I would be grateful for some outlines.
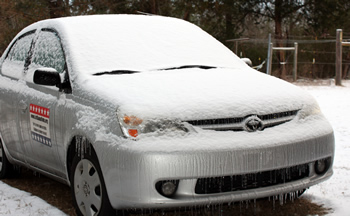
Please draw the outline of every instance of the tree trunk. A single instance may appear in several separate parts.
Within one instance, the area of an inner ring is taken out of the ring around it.
[[[154,14],[158,14],[157,0],[151,0],[150,5],[151,3],[151,13]]]
[[[186,11],[183,17],[184,20],[189,21],[190,16],[190,12],[188,11]]]
[[[227,10],[226,14],[225,19],[226,17],[226,38],[229,39],[234,38],[233,26],[232,21],[232,15],[229,10],[228,12]]]
[[[280,41],[278,41],[283,39],[282,32],[282,24],[283,20],[282,16],[283,4],[283,0],[276,0],[275,3],[275,15],[274,19],[275,23],[275,38],[277,41],[277,47],[283,47],[283,43]],[[280,78],[285,79],[286,79],[286,68],[284,62],[285,64],[285,52],[282,50],[278,52],[279,68],[278,75]]]
[[[343,68],[342,75],[342,79],[346,79],[348,77],[350,68],[348,64],[345,64]],[[348,62],[350,59],[350,52],[348,52],[345,58],[346,61]]]
[[[50,14],[50,18],[54,18],[63,17],[66,15],[65,12],[64,1],[62,0],[47,0],[48,4],[49,14]]]

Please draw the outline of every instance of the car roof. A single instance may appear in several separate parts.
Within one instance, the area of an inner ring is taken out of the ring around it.
[[[214,38],[195,25],[180,19],[160,16],[136,15],[90,15],[86,16],[80,16],[59,18],[40,21],[24,29],[22,33],[35,29],[52,28],[58,32],[69,60],[76,72],[88,75],[108,71],[121,70],[146,71],[186,65],[200,65],[220,67],[235,67],[235,65],[243,65],[242,61],[223,45]]]

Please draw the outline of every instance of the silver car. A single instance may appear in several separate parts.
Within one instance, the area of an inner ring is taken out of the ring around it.
[[[134,209],[151,209],[206,205],[231,202],[285,194],[301,191],[331,177],[334,154],[334,138],[332,128],[321,112],[315,100],[308,94],[294,85],[253,70],[227,48],[195,25],[178,19],[158,16],[130,15],[97,15],[44,20],[28,26],[17,35],[7,48],[0,60],[0,134],[1,138],[0,165],[0,177],[5,178],[13,172],[14,166],[27,167],[71,186],[74,203],[78,215],[108,215],[115,210]]]

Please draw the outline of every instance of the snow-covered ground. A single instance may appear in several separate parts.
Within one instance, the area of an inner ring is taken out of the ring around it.
[[[334,212],[329,215],[338,215],[336,216],[350,215],[350,81],[343,81],[343,87],[327,86],[305,86],[301,88],[308,90],[317,100],[323,112],[333,126],[335,133],[336,149],[334,167],[334,174],[331,179],[318,185],[314,186],[309,189],[304,197],[305,197],[319,204],[323,204],[327,208],[332,208]]]
[[[316,203],[324,205],[324,207],[333,209],[332,215],[350,215],[350,125],[350,81],[343,81],[344,87],[337,87],[333,85],[327,86],[301,86],[309,92],[317,99],[322,110],[333,126],[335,131],[336,145],[336,153],[334,165],[334,175],[330,180],[310,188],[304,196]],[[0,181],[0,215],[15,215],[20,216],[24,215],[28,216],[65,215],[64,213],[37,197],[29,195],[30,194],[11,187]]]
[[[22,216],[60,216],[67,215],[62,212],[41,199],[28,193],[9,186],[1,181],[0,182],[0,215]]]

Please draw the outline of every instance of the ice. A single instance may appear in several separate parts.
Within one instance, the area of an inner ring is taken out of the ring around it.
[[[89,141],[88,141],[86,137],[77,136],[76,139],[76,152],[78,157],[85,158],[83,157],[87,154],[91,155],[91,145]]]
[[[105,121],[111,121],[111,117],[88,107],[82,107],[81,111],[76,113],[78,121],[75,127],[95,131],[95,140],[119,141],[120,148],[130,149],[136,152],[141,152],[145,150],[157,152],[181,152],[185,147],[189,151],[201,150],[205,153],[214,150],[223,150],[232,148],[232,140],[237,140],[235,147],[238,151],[247,148],[272,147],[283,143],[285,139],[305,139],[310,137],[302,132],[311,130],[316,126],[310,123],[319,122],[320,133],[326,133],[331,130],[329,124],[323,123],[324,117],[320,114],[316,103],[309,95],[291,85],[255,72],[245,66],[238,70],[236,66],[241,61],[228,61],[236,58],[229,54],[221,60],[210,56],[200,56],[208,62],[217,65],[218,69],[184,69],[164,71],[155,70],[164,67],[174,66],[167,62],[153,69],[154,62],[147,62],[147,58],[133,57],[133,65],[126,64],[122,59],[119,67],[126,69],[142,70],[146,73],[123,75],[92,76],[98,65],[91,66],[92,59],[85,58],[85,51],[89,52],[89,46],[80,49],[73,47],[76,52],[68,53],[72,58],[84,63],[80,67],[70,62],[70,69],[76,69],[77,73],[87,73],[79,79],[73,75],[73,80],[81,84],[81,89],[74,89],[78,92],[90,91],[91,97],[101,94],[110,93],[106,99],[120,107],[113,107],[126,114],[136,115],[143,118],[153,120],[157,117],[184,120],[198,119],[211,117],[216,118],[252,114],[264,114],[268,112],[295,109],[300,109],[307,114],[300,113],[296,119],[281,126],[279,130],[266,129],[263,135],[265,139],[261,142],[261,133],[250,134],[246,132],[239,132],[235,133],[208,131],[195,128],[196,132],[178,136],[156,136],[148,134],[141,135],[137,141],[122,139],[115,136],[105,127],[101,127]],[[348,101],[338,99],[349,97],[348,87],[341,89],[337,87],[324,87],[316,90],[312,88],[304,88],[316,96],[329,119],[333,120],[331,124],[335,125],[337,141],[339,145],[334,168],[336,174],[330,182],[344,183],[334,186],[327,182],[314,187],[319,190],[312,190],[310,198],[319,202],[324,202],[343,213],[349,195],[348,180],[341,177],[348,176],[348,148],[349,126],[344,119],[348,119]],[[33,90],[26,87],[24,83],[16,82],[2,77],[0,81],[3,91],[11,87],[19,93],[28,94]],[[277,151],[268,155],[260,155],[260,158],[253,161],[247,161],[235,168],[242,171],[247,169],[252,164],[258,164],[266,157],[275,157],[274,165],[280,162]],[[80,155],[87,153],[87,145],[83,137],[76,149]],[[278,201],[282,204],[287,200],[284,194],[271,197],[274,205]],[[71,27],[82,26],[75,31],[80,31],[85,26],[77,18]],[[62,41],[67,41],[67,46],[76,39],[63,34]],[[189,58],[188,64],[203,64],[195,59]],[[37,97],[48,97],[53,100],[57,98],[35,92]],[[110,44],[99,41],[95,41],[104,49]],[[105,61],[101,61],[105,70],[112,70]],[[195,171],[199,174],[207,166],[203,165]],[[232,161],[240,157],[238,154],[227,159]],[[286,164],[295,162],[293,158],[282,162]],[[292,201],[298,196],[297,192],[291,196]],[[86,38],[80,37],[85,31],[76,34],[77,38]],[[332,92],[332,99],[325,96]],[[295,152],[296,155],[310,152]],[[223,145],[218,146],[212,143],[218,142]],[[62,29],[67,32],[73,29]],[[197,163],[202,163],[196,157]],[[143,57],[148,53],[141,53]],[[140,65],[140,69],[133,66]],[[265,100],[258,100],[261,96]],[[242,202],[243,206],[249,202]],[[56,26],[60,26],[59,20]],[[90,45],[96,47],[96,43]],[[291,132],[290,127],[295,128]]]

